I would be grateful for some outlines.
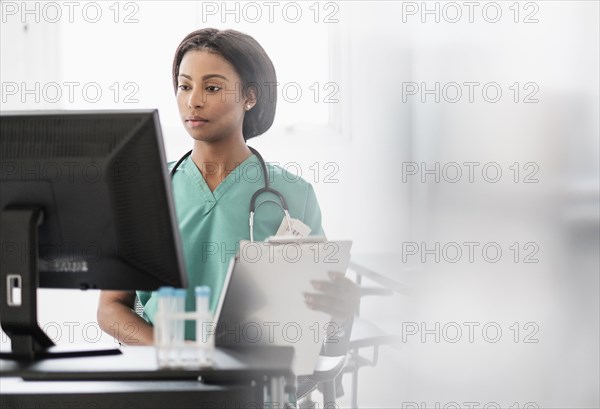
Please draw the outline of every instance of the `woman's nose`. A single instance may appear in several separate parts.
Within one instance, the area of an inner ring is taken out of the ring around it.
[[[193,109],[198,107],[200,108],[204,107],[205,102],[203,93],[199,90],[192,90],[189,95],[188,102],[188,106]]]

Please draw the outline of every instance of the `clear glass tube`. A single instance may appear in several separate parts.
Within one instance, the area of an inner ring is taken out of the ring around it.
[[[196,310],[196,343],[198,347],[198,359],[203,364],[211,364],[214,348],[214,327],[213,316],[210,310],[210,288],[206,286],[199,286],[195,288]]]
[[[157,359],[159,367],[164,367],[169,366],[169,362],[171,357],[171,353],[170,349],[172,332],[171,329],[171,322],[168,315],[172,312],[173,294],[174,289],[171,287],[160,287],[157,294],[158,300],[157,312],[154,327],[155,346],[157,353]]]
[[[184,341],[184,335],[185,321],[183,317],[183,313],[185,312],[185,307],[186,289],[174,289],[174,298],[173,309],[172,311],[174,316],[173,323],[175,324],[173,327],[173,336],[172,340],[175,345],[182,345]]]

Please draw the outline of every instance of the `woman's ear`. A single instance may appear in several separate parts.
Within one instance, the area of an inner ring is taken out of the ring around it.
[[[247,112],[249,110],[256,105],[257,101],[257,91],[256,87],[251,84],[247,87],[245,94],[246,102],[245,100],[244,106]]]

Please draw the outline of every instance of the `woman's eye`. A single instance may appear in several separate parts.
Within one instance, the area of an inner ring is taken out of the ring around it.
[[[211,85],[206,87],[206,90],[210,92],[218,92],[221,88],[222,87]]]
[[[178,85],[178,89],[184,91],[185,91],[189,89],[189,86],[187,85]]]

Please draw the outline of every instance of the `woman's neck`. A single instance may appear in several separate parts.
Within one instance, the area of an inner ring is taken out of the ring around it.
[[[248,158],[252,153],[243,139],[239,140],[214,142],[208,143],[204,141],[195,140],[191,157],[194,162],[201,172],[210,190],[214,191],[215,189],[227,175],[233,171],[236,167]]]

